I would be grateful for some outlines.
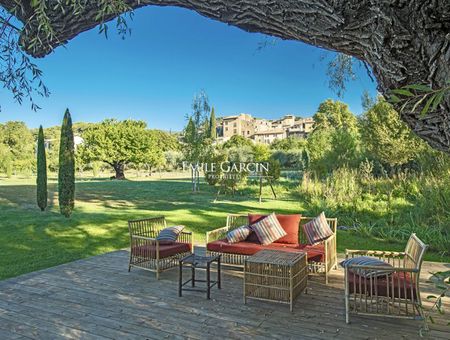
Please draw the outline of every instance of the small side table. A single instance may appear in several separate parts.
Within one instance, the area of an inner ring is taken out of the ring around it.
[[[216,256],[201,256],[192,254],[185,257],[179,261],[179,295],[181,298],[183,290],[190,291],[207,292],[207,299],[210,299],[210,291],[213,286],[217,285],[219,290],[221,287],[221,262],[220,264],[221,257],[220,255]],[[217,280],[213,281],[211,280],[210,269],[212,262],[217,262]],[[191,278],[183,283],[183,267],[191,267]],[[202,269],[206,271],[206,280],[202,280],[196,279],[196,269]],[[206,283],[206,289],[196,288],[196,282],[202,282]],[[191,281],[191,288],[183,287]]]
[[[305,253],[297,252],[290,252],[271,250],[262,250],[251,256],[245,260],[244,269],[244,304],[248,299],[269,300],[289,304],[291,313],[292,312],[294,300],[301,292],[306,291],[308,275],[307,259]]]

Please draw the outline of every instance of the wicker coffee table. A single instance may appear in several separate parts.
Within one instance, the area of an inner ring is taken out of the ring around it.
[[[254,255],[247,258],[244,265],[244,303],[247,303],[247,299],[255,299],[289,304],[292,312],[294,299],[302,292],[306,290],[308,274],[307,259],[306,254],[301,252],[289,252],[273,250],[262,250]]]

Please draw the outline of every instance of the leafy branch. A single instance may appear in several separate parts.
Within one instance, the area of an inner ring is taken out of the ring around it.
[[[400,88],[391,90],[387,101],[395,106],[400,107],[399,112],[401,113],[406,109],[416,112],[416,110],[420,109],[420,116],[422,117],[426,115],[431,111],[432,112],[436,110],[439,105],[450,92],[450,79],[445,87],[437,89],[432,89],[430,86],[422,84],[417,84],[407,85]]]
[[[56,0],[53,4],[46,0],[31,0],[29,4],[33,13],[26,22],[16,26],[17,21],[15,15],[26,10],[20,1],[16,1],[16,5],[10,13],[0,6],[0,82],[4,88],[11,92],[14,99],[21,105],[24,99],[30,99],[32,110],[36,111],[40,108],[33,100],[34,94],[44,97],[49,97],[49,91],[42,80],[42,72],[29,56],[24,52],[20,45],[20,36],[27,33],[29,21],[37,21],[38,34],[33,34],[28,47],[32,49],[45,43],[50,44],[59,39],[48,15],[49,9],[58,10],[64,15],[81,15],[87,6],[93,4],[86,0]],[[107,36],[108,28],[106,22],[111,18],[117,16],[116,27],[118,35],[123,39],[131,32],[126,19],[132,19],[133,15],[132,9],[125,0],[99,0],[96,5],[97,9],[97,19],[100,23],[98,32]]]
[[[33,95],[35,92],[40,96],[45,97],[49,97],[49,92],[42,80],[42,72],[32,60],[24,53],[19,44],[19,36],[20,30],[13,22],[13,17],[2,9],[0,12],[0,81],[5,89],[11,92],[14,99],[21,105],[25,97],[30,100],[32,110],[36,111],[40,107],[34,102]]]

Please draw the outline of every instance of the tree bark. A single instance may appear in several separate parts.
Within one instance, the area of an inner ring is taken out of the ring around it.
[[[169,6],[178,6],[194,10],[204,16],[236,26],[250,32],[260,32],[285,39],[296,40],[353,56],[365,62],[371,67],[378,82],[378,90],[385,95],[389,90],[410,84],[427,84],[435,89],[442,88],[450,78],[450,1],[444,0],[226,0],[125,0],[132,9],[148,5]],[[28,53],[36,57],[43,57],[55,48],[81,33],[98,25],[102,19],[97,18],[98,2],[88,0],[84,9],[76,16],[70,8],[64,12],[56,6],[48,6],[50,21],[55,31],[55,38],[50,40],[39,30],[28,1],[18,1],[23,4],[16,15],[22,22],[26,23],[21,39],[22,46]],[[406,110],[402,112],[402,118],[412,129],[418,135],[435,148],[450,153],[450,99],[448,95],[439,107],[425,117],[420,117],[418,111]],[[0,4],[11,11],[16,0],[0,0]],[[40,43],[32,45],[31,40],[38,36]],[[51,4],[57,0],[49,0]],[[110,15],[106,20],[114,18]]]
[[[114,169],[116,174],[115,175],[115,179],[119,180],[123,180],[126,179],[124,173],[125,164],[120,162],[118,163],[114,163],[113,166]]]

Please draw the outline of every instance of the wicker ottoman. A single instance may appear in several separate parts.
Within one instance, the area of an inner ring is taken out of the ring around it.
[[[273,250],[262,250],[254,255],[247,258],[244,265],[244,304],[249,299],[255,299],[289,304],[292,312],[294,299],[301,293],[306,290],[308,274],[307,258],[305,253],[288,252]]]

